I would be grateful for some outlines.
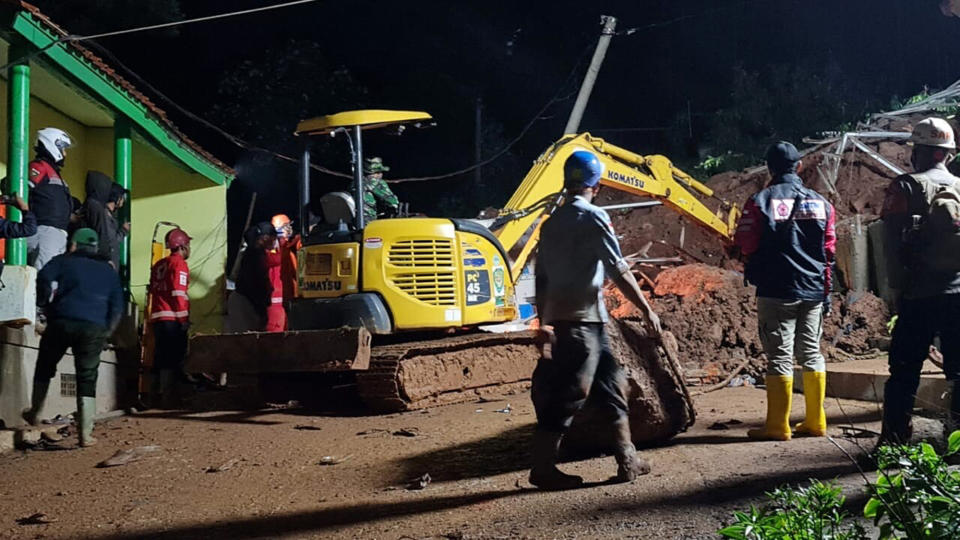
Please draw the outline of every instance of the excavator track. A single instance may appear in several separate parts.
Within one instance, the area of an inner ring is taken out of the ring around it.
[[[368,370],[356,372],[360,397],[374,412],[395,412],[469,401],[481,397],[502,395],[528,388],[533,371],[540,354],[534,330],[504,333],[475,333],[443,338],[373,346]]]

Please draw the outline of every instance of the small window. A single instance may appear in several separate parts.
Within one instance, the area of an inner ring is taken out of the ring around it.
[[[62,397],[74,397],[77,395],[76,378],[75,374],[69,374],[61,373],[60,380],[60,392]]]

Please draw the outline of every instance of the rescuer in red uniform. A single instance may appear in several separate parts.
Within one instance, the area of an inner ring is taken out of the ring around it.
[[[172,398],[173,388],[178,379],[184,377],[183,365],[187,350],[188,331],[190,326],[188,289],[189,285],[189,268],[186,261],[190,254],[190,238],[184,230],[177,228],[168,232],[165,238],[166,247],[170,250],[170,255],[157,262],[152,268],[149,289],[152,301],[149,322],[152,326],[155,338],[154,353],[154,374],[151,395],[156,399],[155,403],[169,403]]]
[[[270,301],[266,311],[266,332],[282,332],[286,330],[287,320],[283,303],[284,299],[284,287],[282,277],[282,259],[283,249],[279,240],[274,238],[271,248],[265,249],[264,270],[268,278],[271,289],[270,296]]]
[[[281,277],[284,302],[295,298],[298,292],[297,257],[297,252],[302,246],[301,235],[295,235],[290,218],[284,214],[278,214],[272,218],[271,223],[277,232],[281,261]]]

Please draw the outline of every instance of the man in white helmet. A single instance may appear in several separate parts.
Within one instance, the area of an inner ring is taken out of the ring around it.
[[[70,136],[60,129],[49,127],[38,131],[36,137],[36,157],[28,166],[29,196],[29,203],[37,218],[38,224],[37,233],[28,239],[28,263],[39,270],[54,257],[65,252],[67,244],[67,233],[74,207],[68,184],[62,178],[60,172],[63,165],[67,149],[73,144]]]
[[[947,166],[956,153],[955,134],[950,124],[942,118],[927,118],[917,123],[909,140],[913,147],[911,161],[915,172],[898,176],[887,189],[882,214],[885,233],[885,255],[887,259],[889,285],[897,292],[896,310],[898,317],[893,334],[889,357],[890,376],[885,387],[882,435],[880,443],[908,441],[912,433],[910,417],[919,383],[921,370],[935,336],[940,335],[946,379],[952,383],[960,378],[960,264],[942,265],[937,259],[952,259],[960,263],[958,253],[938,254],[940,242],[927,224],[934,208],[934,196],[960,194],[960,180],[948,171]],[[960,392],[954,392],[951,417],[960,411]]]

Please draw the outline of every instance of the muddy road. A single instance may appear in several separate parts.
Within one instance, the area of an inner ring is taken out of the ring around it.
[[[97,425],[98,446],[87,450],[13,452],[0,456],[0,538],[320,538],[551,538],[556,537],[715,538],[714,531],[728,521],[733,510],[761,500],[764,492],[782,484],[814,478],[846,478],[852,505],[862,500],[850,462],[825,439],[799,439],[789,442],[747,442],[746,429],[760,424],[764,412],[763,391],[752,388],[731,388],[696,397],[698,424],[666,446],[642,451],[653,461],[654,473],[628,485],[603,485],[616,469],[612,458],[603,457],[563,464],[565,470],[585,476],[591,487],[553,494],[534,491],[527,482],[528,440],[535,420],[526,392],[503,401],[463,404],[387,416],[312,416],[296,410],[268,410],[253,412],[150,412],[111,420]],[[840,436],[840,421],[877,429],[877,405],[855,402],[827,401],[832,434]],[[117,451],[146,445],[159,445],[162,450],[142,460],[111,468],[94,466]],[[48,524],[20,525],[16,519],[43,512]],[[432,481],[422,490],[407,489],[411,480],[428,473]],[[802,399],[797,399],[794,417],[802,417]],[[707,429],[720,422],[728,429]],[[850,441],[839,442],[856,450]]]

